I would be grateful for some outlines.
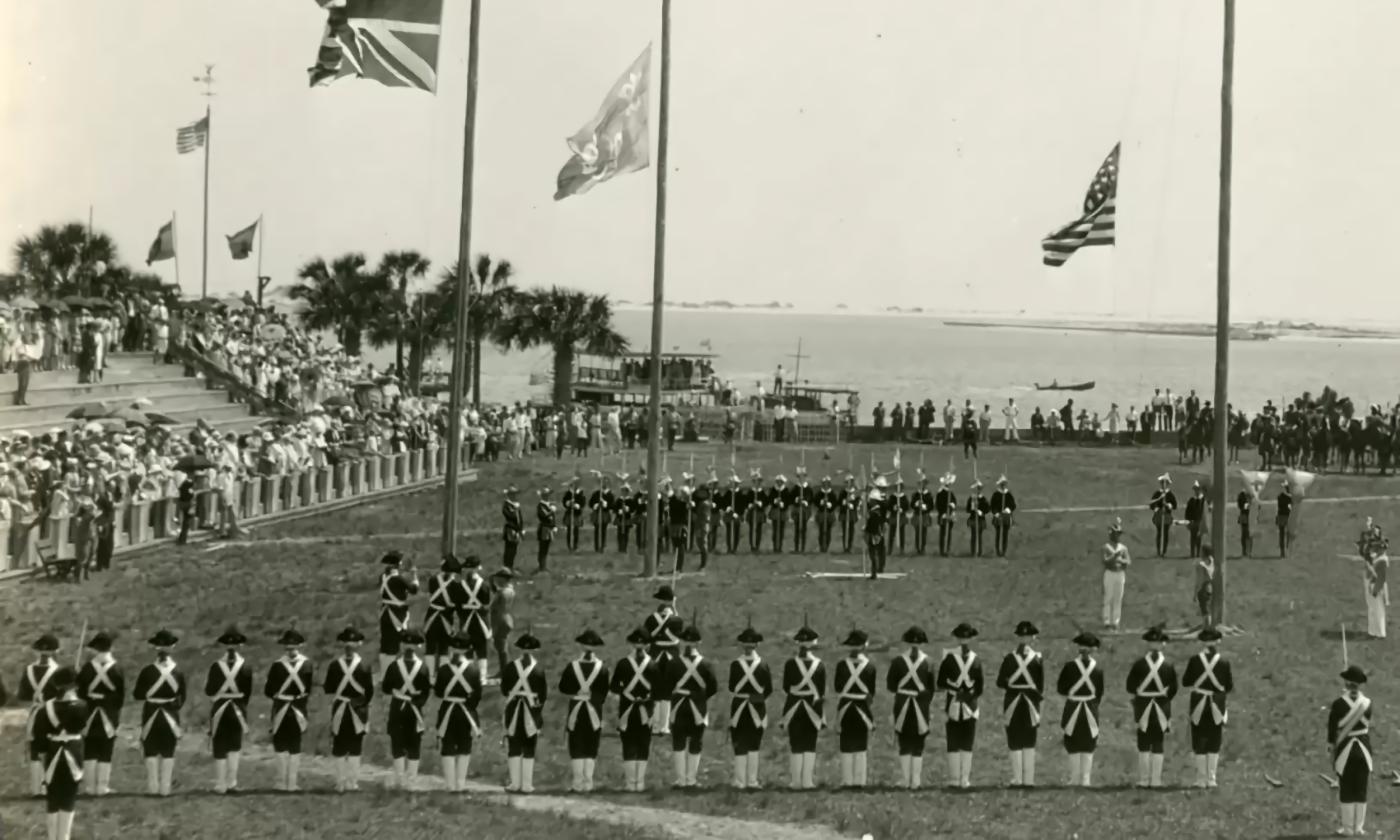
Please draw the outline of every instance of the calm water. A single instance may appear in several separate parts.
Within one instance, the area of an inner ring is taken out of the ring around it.
[[[790,379],[799,338],[802,344],[801,378],[813,384],[853,387],[861,393],[863,421],[877,402],[933,400],[939,406],[951,397],[958,406],[966,398],[998,408],[1014,397],[1026,416],[1036,407],[1058,407],[1068,398],[1091,411],[1106,411],[1111,403],[1142,406],[1157,386],[1184,394],[1194,387],[1203,400],[1212,397],[1214,341],[1210,338],[1010,328],[949,327],[933,317],[738,313],[681,310],[666,312],[665,349],[700,353],[704,340],[711,342],[719,375],[732,379],[745,394],[753,393],[756,379],[770,389],[774,370],[781,362]],[[1328,385],[1361,403],[1394,403],[1400,384],[1386,374],[1400,354],[1400,341],[1291,338],[1231,343],[1231,402],[1252,413],[1269,398],[1276,403]],[[548,351],[502,354],[491,348],[483,357],[483,399],[493,402],[523,400],[545,391],[529,384],[530,374],[549,371]],[[616,316],[617,326],[639,352],[649,347],[650,315],[644,311],[621,311]],[[1032,385],[1057,379],[1063,383],[1095,380],[1097,388],[1086,393],[1037,393]],[[376,361],[392,360],[392,347],[371,354]]]

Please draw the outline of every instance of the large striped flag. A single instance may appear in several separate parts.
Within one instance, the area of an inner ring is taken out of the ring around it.
[[[182,154],[189,153],[205,146],[209,127],[209,121],[207,116],[189,125],[177,129],[177,153]]]
[[[1049,234],[1042,242],[1044,264],[1051,267],[1063,265],[1081,246],[1113,245],[1115,241],[1116,195],[1121,144],[1116,144],[1097,172],[1084,200],[1083,215],[1075,221]]]
[[[367,78],[388,86],[410,87],[435,92],[437,76],[436,68],[441,32],[442,0],[316,0],[329,14],[316,65],[308,70],[311,86],[327,84],[346,75]]]
[[[148,250],[147,266],[156,261],[173,258],[175,253],[174,218],[163,225]]]
[[[648,101],[651,46],[649,45],[610,90],[595,116],[574,135],[566,141],[573,154],[558,173],[555,200],[589,191],[592,187],[617,175],[644,169],[649,165]]]

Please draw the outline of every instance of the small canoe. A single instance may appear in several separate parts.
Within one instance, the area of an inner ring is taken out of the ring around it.
[[[1083,391],[1092,390],[1095,386],[1095,380],[1086,382],[1062,385],[1055,382],[1049,385],[1042,385],[1035,383],[1036,390],[1043,391]]]

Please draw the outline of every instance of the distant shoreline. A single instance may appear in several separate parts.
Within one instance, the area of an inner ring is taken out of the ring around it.
[[[1214,324],[1186,321],[1153,322],[1101,320],[1092,318],[1028,319],[1001,316],[981,317],[974,313],[952,317],[920,308],[908,309],[893,307],[874,309],[800,307],[789,303],[739,304],[712,301],[703,303],[677,302],[664,305],[667,312],[693,312],[709,314],[754,314],[883,318],[926,318],[954,328],[1002,328],[1194,337],[1215,337]],[[1272,322],[1235,323],[1232,327],[1232,340],[1266,340],[1282,338],[1389,340],[1400,340],[1400,327],[1343,327],[1283,320]],[[614,306],[618,312],[651,312],[651,304],[620,301]]]

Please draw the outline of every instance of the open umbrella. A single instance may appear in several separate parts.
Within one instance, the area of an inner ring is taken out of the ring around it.
[[[167,415],[156,412],[144,412],[144,417],[150,424],[159,425],[179,425],[179,421]]]
[[[8,304],[12,309],[21,310],[33,310],[38,308],[38,304],[32,299],[23,295],[8,302]]]
[[[331,409],[335,409],[353,405],[353,401],[347,396],[343,394],[335,394],[323,400],[321,404],[324,408]]]
[[[259,333],[261,338],[266,341],[281,341],[286,337],[287,331],[285,327],[279,324],[265,324],[260,328]]]
[[[108,416],[111,410],[111,406],[103,402],[97,402],[82,405],[70,411],[66,416],[68,419],[85,419],[89,420],[102,418]]]
[[[212,469],[216,466],[208,458],[200,454],[185,455],[177,461],[173,468],[178,471],[187,472],[196,472],[204,470]]]
[[[38,308],[45,309],[55,312],[64,312],[68,311],[68,306],[60,300],[56,299],[46,299],[38,301]]]
[[[104,419],[118,419],[134,425],[149,425],[149,421],[144,413],[138,409],[130,406],[126,406],[110,410]]]

